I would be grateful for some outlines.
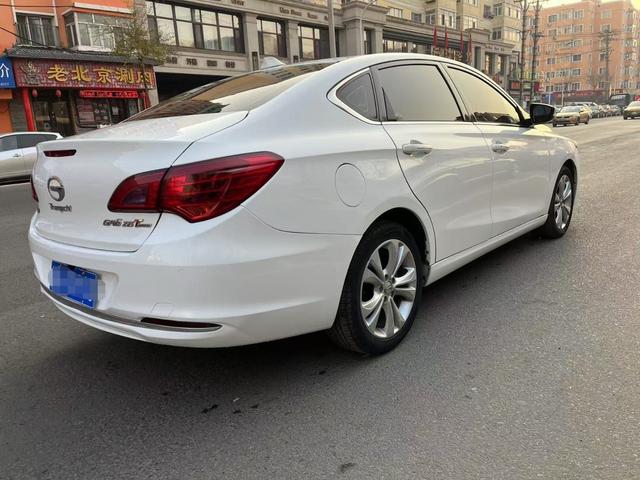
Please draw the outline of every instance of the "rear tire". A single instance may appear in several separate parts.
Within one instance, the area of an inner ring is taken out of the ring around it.
[[[552,195],[548,212],[548,217],[544,225],[538,231],[540,235],[546,238],[558,238],[564,235],[569,227],[573,212],[575,193],[575,180],[570,169],[565,165],[561,169],[557,177]]]
[[[406,228],[396,223],[382,222],[372,226],[365,234],[357,247],[349,267],[343,289],[335,322],[328,332],[330,339],[343,348],[371,355],[383,354],[395,348],[402,340],[412,326],[420,303],[423,285],[423,260],[416,241]]]

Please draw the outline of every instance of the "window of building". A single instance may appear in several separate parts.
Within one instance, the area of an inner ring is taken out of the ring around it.
[[[413,12],[411,13],[412,21],[422,23],[422,14],[420,13]]]
[[[599,60],[601,61],[605,61],[606,59],[606,53],[600,53]]]
[[[580,62],[582,59],[582,55],[580,54],[573,54],[571,58],[571,61],[574,62]]]
[[[17,43],[39,46],[56,46],[58,42],[52,20],[52,17],[48,17],[35,15],[16,14],[18,36]]]
[[[582,10],[575,10],[573,13],[573,18],[576,19],[583,19],[584,17],[584,11]]]
[[[244,52],[240,16],[215,10],[206,10],[156,2],[146,2],[150,33],[158,38],[158,36],[166,43],[186,47],[235,52]]]
[[[605,10],[601,12],[601,19],[608,19],[612,17],[612,11],[610,10]]]
[[[387,15],[394,17],[401,18],[403,18],[403,9],[399,8],[391,7],[393,8],[389,8]]]
[[[494,15],[497,16],[502,16],[503,14],[503,5],[497,5],[495,6],[494,7]]]
[[[464,30],[468,29],[477,28],[478,24],[478,18],[465,15],[463,19],[463,28]]]
[[[558,15],[556,14],[552,15],[549,15],[547,19],[548,24],[549,23],[553,23],[558,21]]]
[[[602,32],[609,32],[611,31],[611,27],[610,24],[604,24],[606,25],[601,25],[600,30]]]
[[[364,52],[365,54],[369,54],[373,53],[374,35],[374,31],[369,29],[365,29],[364,42]]]
[[[479,0],[466,0],[467,3],[474,6],[478,6],[479,4]]]
[[[492,39],[494,40],[498,40],[502,38],[502,30],[494,30],[492,33]]]
[[[599,69],[599,73],[600,75],[604,75],[606,72],[606,67],[600,67]]]
[[[286,44],[284,33],[285,30],[283,22],[273,20],[258,18],[257,23],[258,32],[259,50],[261,55],[271,56],[286,57],[287,55]]]
[[[429,25],[435,25],[437,20],[437,14],[435,13],[428,13],[426,14],[425,23],[427,23]]]
[[[315,59],[326,58],[330,56],[329,47],[329,37],[328,30],[323,28],[299,25],[298,31],[301,59]]]
[[[580,90],[581,85],[580,84],[579,82],[575,82],[571,84],[571,90],[576,91]]]
[[[417,44],[411,42],[405,41],[387,39],[383,39],[383,52],[396,52],[413,53],[417,53]]]
[[[71,46],[86,46],[98,49],[111,50],[115,47],[118,36],[119,37],[121,30],[127,26],[128,20],[126,17],[77,12],[65,15],[65,27],[67,34],[68,40]]]
[[[375,98],[373,86],[371,78],[369,74],[364,74],[350,81],[339,89],[335,95],[348,106],[358,113],[369,119],[374,120],[378,118]]]
[[[484,5],[483,13],[483,17],[486,19],[492,19],[494,18],[494,14],[490,5]]]
[[[557,34],[557,30],[555,29],[551,29],[547,31],[547,36],[550,37],[555,37]]]
[[[453,96],[436,66],[428,65],[405,65],[403,66],[384,68],[379,71],[381,85],[385,93],[385,104],[389,121],[458,121],[462,119],[461,113]]]
[[[491,86],[479,78],[467,72],[454,68],[448,68],[451,77],[457,88],[461,93],[464,98],[465,103],[473,113],[478,122],[502,123],[511,124],[519,124],[521,120],[518,112],[514,106],[503,96]]]
[[[440,12],[440,24],[441,26],[445,26],[449,28],[456,28],[456,14],[453,12],[444,10]]]

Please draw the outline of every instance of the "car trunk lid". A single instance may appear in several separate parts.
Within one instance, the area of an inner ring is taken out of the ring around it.
[[[128,122],[75,137],[41,144],[38,148],[38,157],[33,174],[34,188],[39,199],[39,209],[35,223],[36,231],[45,238],[71,245],[113,251],[136,251],[152,232],[160,217],[161,213],[112,212],[108,210],[108,203],[114,191],[123,180],[138,173],[168,168],[195,141],[239,122],[246,117],[246,112],[231,112]]]

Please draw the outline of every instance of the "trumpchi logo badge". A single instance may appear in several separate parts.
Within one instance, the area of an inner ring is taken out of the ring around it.
[[[63,200],[65,196],[65,190],[63,184],[59,178],[54,176],[55,177],[50,177],[47,183],[47,186],[49,194],[53,200],[59,202]]]

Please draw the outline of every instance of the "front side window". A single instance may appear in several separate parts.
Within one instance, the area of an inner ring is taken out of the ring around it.
[[[448,70],[456,87],[463,97],[468,108],[473,114],[478,122],[502,123],[507,124],[519,124],[521,120],[517,109],[502,95],[493,87],[478,77],[462,70],[450,67]]]
[[[5,151],[14,150],[18,148],[16,135],[11,135],[0,138],[0,151],[4,152]]]
[[[380,69],[379,74],[388,121],[461,121],[462,117],[455,100],[444,79],[435,65],[404,65]]]
[[[259,18],[257,21],[259,46],[260,55],[286,57],[287,55],[286,45],[284,33],[285,28],[283,22]]]
[[[150,32],[164,43],[183,47],[236,52],[243,53],[244,49],[240,19],[238,15],[222,12],[147,1],[146,8]]]
[[[375,98],[372,81],[369,74],[364,74],[344,84],[337,92],[336,96],[344,103],[355,111],[367,118],[373,120],[377,120],[377,111]]]
[[[302,80],[333,63],[331,62],[308,65],[299,65],[276,67],[230,78],[202,86],[179,95],[141,112],[127,121],[151,119],[157,118],[226,112],[248,111],[258,107],[279,95]]]
[[[57,46],[57,40],[51,17],[40,16],[34,15],[16,14],[17,25],[18,29],[18,40],[20,44],[25,44],[39,46]]]

